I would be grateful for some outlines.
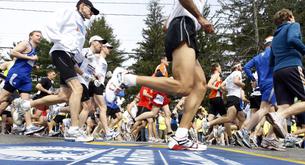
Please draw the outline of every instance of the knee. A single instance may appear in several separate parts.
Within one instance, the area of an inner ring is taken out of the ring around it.
[[[67,95],[63,93],[59,93],[58,96],[58,100],[59,100],[63,102],[68,102],[69,100],[69,96],[67,96]]]
[[[72,91],[73,93],[81,96],[83,91],[83,89],[82,85],[79,84],[75,85],[72,89]]]
[[[192,83],[186,82],[188,83],[180,83],[180,84],[177,90],[177,95],[182,96],[188,96],[191,92],[194,86],[194,84]]]

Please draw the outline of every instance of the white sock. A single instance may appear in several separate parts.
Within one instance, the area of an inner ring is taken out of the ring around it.
[[[75,127],[72,126],[68,129],[72,130],[76,130],[80,128],[76,126],[77,127],[73,126]]]
[[[188,129],[186,128],[181,128],[179,127],[176,132],[175,135],[176,137],[181,138],[187,137],[188,133]]]
[[[125,85],[132,86],[136,86],[136,80],[137,76],[132,74],[126,74],[125,77],[126,75],[125,81],[128,83]]]

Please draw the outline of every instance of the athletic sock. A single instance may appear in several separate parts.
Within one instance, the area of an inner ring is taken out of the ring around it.
[[[188,136],[188,129],[186,128],[178,128],[175,134],[176,137],[179,138],[183,138]]]
[[[132,74],[126,74],[125,77],[124,81],[126,81],[126,84],[124,85],[131,86],[136,86],[136,80],[137,76]]]

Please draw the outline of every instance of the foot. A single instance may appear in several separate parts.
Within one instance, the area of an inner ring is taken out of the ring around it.
[[[281,138],[285,138],[287,134],[285,127],[286,123],[285,125],[285,118],[284,118],[281,116],[276,112],[271,112],[266,115],[266,120],[272,125],[274,129],[274,133],[279,137]]]
[[[35,133],[38,132],[42,131],[44,128],[43,126],[38,126],[32,125],[28,127],[27,126],[24,134],[26,135],[30,135]]]
[[[175,136],[171,138],[170,137],[168,145],[169,149],[174,150],[190,150],[199,151],[203,151],[207,150],[207,146],[202,144],[196,143],[195,142],[191,140],[186,137],[182,138],[179,138]]]
[[[266,149],[280,151],[284,151],[284,147],[282,145],[277,139],[273,138],[263,138],[261,145],[262,147]]]
[[[78,128],[69,128],[65,133],[64,139],[67,141],[78,142],[89,142],[94,140],[93,137],[94,136],[90,136],[86,135],[84,131],[82,131]]]
[[[236,132],[236,136],[238,139],[238,141],[241,141],[246,147],[251,148],[252,148],[251,143],[250,145],[250,140],[248,131],[244,129],[242,129]]]

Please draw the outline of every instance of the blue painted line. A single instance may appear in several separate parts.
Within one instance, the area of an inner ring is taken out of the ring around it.
[[[129,146],[93,145],[71,142],[51,142],[49,143],[14,144],[10,145],[0,145],[0,164],[15,165],[47,165],[52,164],[61,165],[66,164],[73,165],[77,165],[90,163],[105,164],[208,164],[210,165],[223,164],[242,165],[240,164],[253,165],[261,164],[276,165],[292,165],[297,164],[290,162],[272,159],[249,155],[216,149],[210,148],[206,151],[202,152],[186,151],[174,151],[163,148],[154,148],[146,146],[135,146],[131,147]]]

